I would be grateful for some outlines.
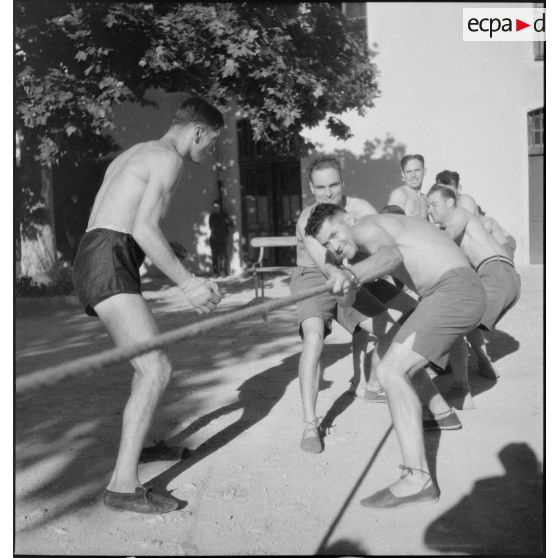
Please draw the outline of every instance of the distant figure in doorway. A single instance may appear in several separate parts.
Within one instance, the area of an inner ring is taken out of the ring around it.
[[[63,219],[65,238],[68,246],[70,259],[73,261],[81,238],[85,230],[85,224],[83,221],[82,208],[79,202],[79,197],[77,193],[72,193],[64,208]]]
[[[229,269],[228,254],[227,250],[229,231],[234,227],[234,223],[228,215],[223,209],[221,200],[215,200],[213,203],[213,210],[209,217],[210,237],[210,244],[212,259],[213,272],[216,277],[220,276],[224,277],[228,275]]]

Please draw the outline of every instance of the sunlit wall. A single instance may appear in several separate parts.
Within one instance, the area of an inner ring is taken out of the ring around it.
[[[369,43],[376,44],[381,95],[364,118],[350,113],[346,119],[355,136],[346,141],[334,141],[323,127],[307,131],[305,136],[322,145],[320,151],[335,152],[344,159],[346,182],[352,194],[364,197],[380,208],[384,205],[391,190],[400,183],[398,161],[403,153],[422,153],[426,159],[427,174],[423,186],[423,192],[433,183],[436,173],[444,169],[456,170],[461,174],[464,191],[471,194],[483,208],[518,239],[517,262],[529,263],[527,112],[543,105],[543,62],[534,60],[532,42],[463,42],[462,37],[462,8],[480,6],[472,3],[373,3],[367,3]],[[506,7],[506,4],[482,4],[482,7]],[[513,7],[532,7],[532,4],[513,4]]]

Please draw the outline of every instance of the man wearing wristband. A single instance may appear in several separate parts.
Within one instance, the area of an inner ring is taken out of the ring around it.
[[[378,377],[386,392],[390,411],[402,452],[401,478],[388,487],[361,501],[365,507],[386,508],[437,502],[440,492],[431,477],[425,453],[423,428],[461,429],[460,420],[440,394],[424,369],[430,361],[443,368],[455,342],[481,322],[486,306],[486,296],[482,284],[463,253],[446,234],[424,220],[393,214],[367,216],[356,222],[343,208],[330,204],[318,204],[307,221],[305,234],[313,237],[337,259],[346,258],[361,283],[392,273],[421,296],[418,306],[397,332],[388,347],[379,346],[380,360],[376,370]],[[333,292],[354,294],[353,280],[336,283]],[[434,416],[421,423],[421,404],[415,390]]]
[[[139,269],[146,255],[170,279],[175,283],[197,313],[208,313],[215,309],[221,298],[217,285],[213,281],[197,278],[182,265],[160,229],[160,221],[166,213],[174,190],[180,184],[185,163],[199,163],[213,150],[223,124],[223,117],[217,109],[203,99],[191,98],[181,104],[170,127],[162,138],[137,144],[122,153],[109,165],[92,209],[86,233],[80,243],[73,270],[76,290],[87,314],[99,317],[115,344],[120,347],[148,340],[158,333],[156,322],[141,292]],[[111,508],[142,513],[162,513],[178,509],[179,502],[173,498],[154,493],[152,489],[141,485],[138,475],[138,463],[142,454],[142,460],[152,459],[157,451],[142,452],[142,446],[159,400],[170,379],[172,367],[164,350],[156,350],[132,359],[134,372],[131,394],[125,406],[119,451],[114,471],[103,497],[104,504]],[[162,444],[148,449],[173,452]]]

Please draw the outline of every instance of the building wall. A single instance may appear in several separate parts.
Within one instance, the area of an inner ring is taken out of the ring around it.
[[[425,156],[427,172],[423,186],[423,192],[433,183],[436,173],[444,169],[457,170],[461,175],[464,192],[471,194],[483,208],[515,236],[518,242],[517,262],[526,265],[529,260],[527,111],[543,105],[543,61],[534,61],[532,42],[463,42],[462,37],[462,8],[480,6],[473,3],[372,3],[367,3],[369,43],[377,43],[378,55],[375,60],[378,67],[381,95],[364,118],[348,113],[346,120],[355,135],[347,141],[335,141],[322,126],[308,131],[304,135],[319,145],[318,151],[338,154],[344,161],[345,181],[351,194],[366,198],[379,209],[386,203],[390,191],[401,183],[398,162],[404,153],[420,153]],[[506,7],[508,4],[486,4],[481,7]],[[513,4],[513,7],[531,7],[533,4]],[[308,182],[304,175],[303,186]]]
[[[212,203],[218,196],[218,179],[222,180],[225,192],[224,209],[240,224],[240,202],[238,178],[238,165],[236,161],[236,130],[234,113],[231,109],[225,116],[226,126],[222,132],[215,153],[200,164],[187,164],[181,183],[176,189],[168,212],[160,225],[168,241],[177,241],[187,249],[189,254],[186,264],[191,271],[202,274],[209,274],[211,270],[211,253],[209,245],[209,231],[208,220],[212,207]],[[159,104],[158,108],[148,107],[128,103],[115,108],[115,129],[113,133],[117,142],[124,150],[137,142],[160,138],[167,130],[176,110],[187,95],[183,93],[167,93],[160,91],[154,91],[149,94],[149,98]],[[230,238],[231,272],[238,272],[240,267],[238,244],[238,236],[239,225]],[[223,161],[224,170],[218,171],[217,160]],[[156,273],[156,270],[150,268],[150,272]]]

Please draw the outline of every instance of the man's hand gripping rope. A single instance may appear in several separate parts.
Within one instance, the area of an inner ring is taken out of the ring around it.
[[[208,313],[214,310],[221,300],[222,297],[216,282],[210,279],[201,279],[192,274],[192,277],[179,285],[178,286],[181,291],[198,314]]]

